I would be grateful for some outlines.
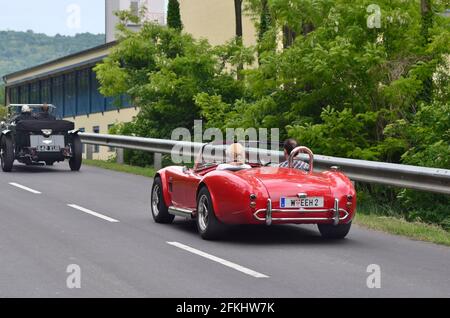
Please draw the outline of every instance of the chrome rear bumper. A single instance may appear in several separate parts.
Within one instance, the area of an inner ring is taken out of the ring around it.
[[[256,211],[253,215],[256,220],[261,221],[265,221],[266,225],[270,226],[275,221],[282,221],[286,222],[293,221],[332,221],[335,226],[339,224],[339,222],[347,220],[350,215],[350,213],[344,209],[339,209],[339,199],[335,199],[334,209],[310,209],[306,210],[302,209],[273,209],[272,200],[268,199],[267,205],[267,209],[260,209]],[[281,218],[273,217],[273,213],[328,213],[331,212],[333,216],[331,217],[303,217]],[[258,215],[265,212],[265,217],[261,217]],[[344,215],[342,218],[339,214],[343,211]]]

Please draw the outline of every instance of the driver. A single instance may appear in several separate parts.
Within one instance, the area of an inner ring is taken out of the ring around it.
[[[243,146],[239,143],[235,143],[231,145],[230,145],[228,149],[227,150],[227,154],[228,162],[224,164],[220,164],[217,168],[217,170],[232,170],[251,169],[251,165],[245,164],[245,150]]]
[[[34,118],[31,112],[32,112],[31,108],[27,105],[23,105],[21,109],[21,114],[15,118],[15,121],[18,122],[24,120],[33,120]]]
[[[56,120],[56,118],[48,112],[50,108],[49,108],[48,104],[43,104],[43,106],[41,108],[41,112],[36,115],[35,118],[39,120]]]
[[[293,150],[299,146],[296,140],[291,138],[285,141],[283,146],[284,150],[284,153],[286,161],[280,163],[279,167],[284,168],[288,168],[289,166],[289,157]],[[293,168],[295,169],[302,170],[308,172],[310,168],[309,164],[304,162],[304,161],[298,159],[294,159],[293,164]]]

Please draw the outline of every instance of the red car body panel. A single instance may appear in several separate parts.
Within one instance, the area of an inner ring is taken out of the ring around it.
[[[339,203],[341,221],[338,223],[348,223],[354,218],[356,207],[356,193],[352,182],[342,173],[338,171],[329,171],[318,173],[309,173],[289,168],[261,167],[243,170],[235,172],[229,171],[219,171],[212,167],[201,171],[187,170],[183,167],[173,166],[158,171],[163,183],[163,195],[166,205],[181,209],[191,210],[195,217],[198,191],[206,185],[210,193],[214,210],[217,217],[224,224],[265,224],[264,220],[269,198],[272,202],[273,214],[273,224],[307,224],[332,223],[333,211],[337,199]],[[315,209],[303,208],[301,212],[295,209],[280,209],[280,197],[296,197],[300,194],[305,194],[309,197],[324,197],[324,209]],[[254,200],[250,198],[252,194],[256,196]],[[255,206],[251,206],[253,200]]]

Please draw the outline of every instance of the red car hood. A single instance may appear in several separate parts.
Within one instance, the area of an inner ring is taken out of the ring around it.
[[[274,203],[278,204],[280,197],[297,197],[297,194],[302,193],[306,193],[309,197],[318,196],[322,196],[326,198],[325,201],[328,202],[333,200],[331,194],[330,185],[333,181],[328,176],[321,173],[317,173],[309,174],[298,170],[282,168],[269,168],[258,168],[241,171],[235,174],[249,181],[255,178],[259,180],[266,188],[270,197]]]

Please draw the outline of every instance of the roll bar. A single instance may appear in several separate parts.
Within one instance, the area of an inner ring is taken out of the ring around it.
[[[313,153],[309,148],[302,146],[294,149],[290,154],[288,164],[289,162],[289,168],[293,168],[293,161],[298,154],[302,153],[306,153],[309,157],[309,173],[313,173],[314,155]]]

